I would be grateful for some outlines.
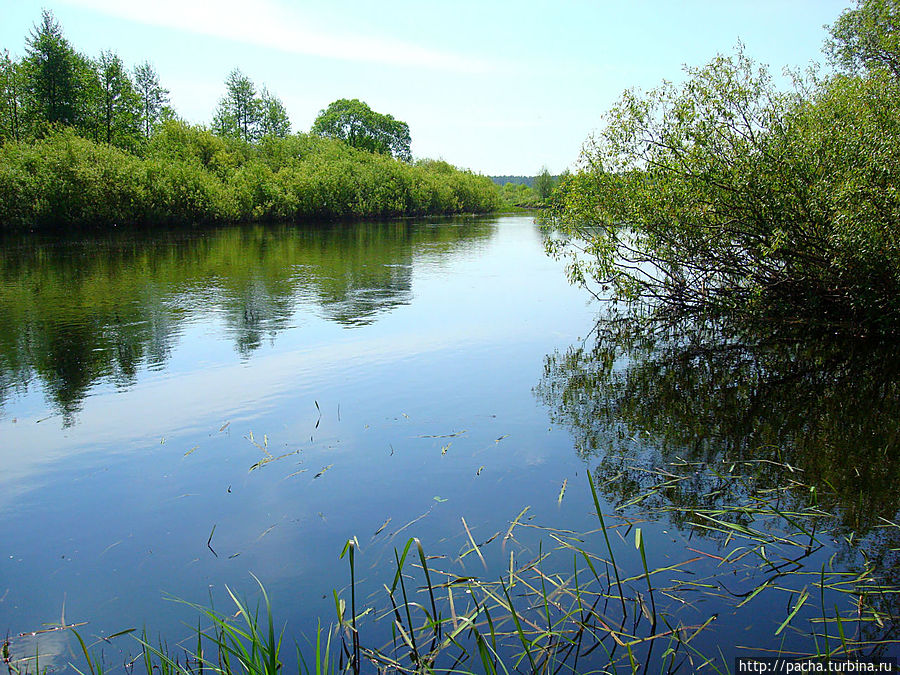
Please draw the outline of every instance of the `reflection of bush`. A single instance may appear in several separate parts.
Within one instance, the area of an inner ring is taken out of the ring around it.
[[[274,335],[287,325],[301,298],[316,305],[324,317],[349,328],[370,323],[383,313],[410,301],[412,269],[418,249],[427,244],[429,254],[446,254],[472,240],[491,236],[493,226],[471,219],[438,228],[405,222],[369,223],[324,228],[250,227],[197,232],[167,231],[120,233],[92,239],[57,240],[45,246],[31,238],[6,238],[0,250],[0,380],[0,401],[36,379],[70,423],[88,389],[103,378],[124,387],[134,382],[140,367],[166,362],[182,325],[197,312],[218,308],[239,353],[249,355],[267,335]]]
[[[894,344],[831,339],[776,340],[750,336],[738,340],[720,337],[735,332],[724,328],[681,334],[608,334],[591,347],[580,346],[549,356],[536,394],[549,406],[554,420],[571,428],[579,454],[598,462],[599,477],[619,477],[606,488],[622,501],[632,497],[654,480],[642,468],[685,460],[685,471],[696,472],[695,463],[727,470],[730,463],[756,461],[754,481],[781,486],[791,479],[792,466],[804,484],[816,487],[820,499],[831,499],[847,525],[857,531],[868,531],[880,517],[892,518],[900,505],[900,494],[895,487],[900,474],[897,450],[900,421],[900,361]],[[712,472],[697,471],[695,477],[666,492],[664,498],[684,507],[710,505],[728,497]]]

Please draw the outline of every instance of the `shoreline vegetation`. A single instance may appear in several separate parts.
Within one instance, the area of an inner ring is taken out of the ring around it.
[[[298,134],[282,138],[268,137],[253,145],[239,139],[220,137],[205,129],[169,120],[151,138],[143,155],[80,137],[71,128],[57,128],[35,142],[8,142],[0,148],[0,226],[4,229],[46,229],[76,226],[203,224],[242,222],[290,222],[494,212],[501,206],[498,192],[491,179],[458,169],[443,161],[425,160],[408,163],[380,154],[358,150],[339,140]]]
[[[25,56],[17,59],[0,49],[0,230],[49,229],[127,225],[216,224],[240,222],[290,222],[490,213],[502,208],[500,190],[490,179],[440,160],[412,158],[409,126],[388,114],[377,113],[358,99],[339,99],[320,111],[309,133],[291,133],[290,120],[281,100],[264,86],[260,89],[237,68],[230,73],[209,127],[179,120],[153,66],[147,61],[128,71],[116,53],[108,50],[93,59],[75,50],[52,13],[46,9],[26,40]]]
[[[783,88],[767,68],[748,57],[739,43],[733,55],[718,55],[702,67],[686,67],[683,82],[665,82],[650,91],[627,90],[608,114],[606,126],[591,139],[582,156],[582,168],[555,191],[547,219],[558,236],[548,242],[548,252],[567,261],[570,279],[624,309],[623,316],[675,322],[691,317],[738,317],[782,326],[798,322],[857,335],[898,334],[900,319],[900,205],[896,187],[900,179],[900,5],[894,0],[859,0],[837,19],[824,46],[831,68],[790,73],[793,84]]]

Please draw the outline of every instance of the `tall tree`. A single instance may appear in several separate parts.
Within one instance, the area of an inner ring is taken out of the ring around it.
[[[555,181],[545,165],[535,179],[534,184],[534,188],[540,200],[543,201],[549,198],[555,186]]]
[[[290,134],[290,121],[287,113],[280,99],[271,93],[267,88],[263,87],[259,102],[259,120],[258,129],[260,137],[271,136],[283,138]]]
[[[100,86],[99,90],[100,100],[101,138],[107,143],[127,147],[134,146],[138,140],[139,130],[139,100],[120,58],[112,51],[102,51],[97,65]]]
[[[10,56],[8,51],[4,49],[0,54],[0,143],[9,140],[17,141],[22,139],[21,124],[24,90],[22,84],[21,68],[19,63],[15,62]]]
[[[161,86],[158,75],[148,60],[134,68],[134,87],[139,100],[139,121],[142,133],[148,139],[157,125],[161,121],[165,109],[169,101],[168,97],[169,91]]]
[[[50,10],[43,10],[40,24],[33,28],[26,42],[26,55],[24,63],[26,86],[31,98],[32,115],[34,122],[73,124],[77,121],[79,104],[78,55],[63,36],[60,25]]]
[[[353,147],[376,153],[390,154],[404,161],[411,161],[411,139],[408,125],[390,115],[375,112],[365,103],[356,99],[341,99],[330,104],[326,109],[321,111],[313,124],[312,133],[323,136],[341,139]]]
[[[218,135],[237,137],[247,142],[252,142],[258,138],[261,102],[256,95],[255,84],[236,67],[230,74],[226,82],[226,94],[220,101],[213,122],[213,129]]]

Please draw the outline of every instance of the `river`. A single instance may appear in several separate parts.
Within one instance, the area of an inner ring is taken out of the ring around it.
[[[416,536],[441,572],[495,580],[509,568],[511,553],[522,563],[555,548],[554,571],[573,569],[573,553],[559,542],[570,535],[607,562],[611,552],[622,570],[630,617],[617,634],[639,638],[671,631],[655,657],[674,644],[680,659],[756,654],[765,648],[810,653],[824,622],[836,647],[839,629],[863,653],[896,655],[893,594],[869,602],[867,592],[837,588],[838,580],[862,574],[860,541],[883,555],[871,576],[890,570],[895,530],[878,530],[897,513],[893,443],[900,397],[872,373],[894,372],[882,356],[864,356],[872,366],[841,385],[844,362],[804,368],[811,354],[686,349],[680,342],[596,350],[592,333],[599,306],[567,282],[562,264],[543,254],[543,234],[531,218],[518,216],[306,226],[257,226],[3,239],[0,261],[0,516],[5,523],[0,564],[0,626],[12,636],[54,625],[88,622],[78,630],[91,639],[136,627],[176,645],[196,623],[197,612],[172,598],[229,609],[226,586],[242,597],[259,598],[255,576],[263,583],[292,641],[336,620],[333,589],[348,597],[349,569],[340,552],[355,537],[360,602],[382,615],[396,551]],[[794,489],[737,522],[721,515],[724,499],[759,505],[759,485],[773,488],[794,470],[806,472],[802,509]],[[70,630],[44,634],[40,666],[60,671],[80,658]],[[602,510],[613,523],[610,547],[601,535],[585,472],[594,471]],[[846,408],[861,409],[876,394],[886,406],[882,415],[852,416],[855,431],[842,439]],[[722,568],[732,557],[736,538],[744,537],[755,564]],[[130,636],[120,636],[103,653],[113,664],[136,648]],[[634,539],[641,527],[650,571],[650,590]],[[10,643],[19,659],[36,645],[22,637]],[[769,473],[740,474],[747,463],[764,461]],[[391,632],[384,618],[370,629],[379,641]],[[827,483],[838,496],[812,503]],[[834,467],[844,461],[850,478],[836,480]],[[766,542],[745,532],[776,536],[766,554]],[[650,629],[651,612],[668,618]],[[825,511],[840,514],[829,530]],[[794,577],[780,573],[787,559]]]

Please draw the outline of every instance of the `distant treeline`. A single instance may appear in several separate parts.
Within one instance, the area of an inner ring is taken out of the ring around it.
[[[355,218],[492,212],[502,204],[498,189],[489,179],[434,160],[411,161],[408,126],[388,115],[377,114],[360,101],[342,99],[321,113],[313,134],[291,134],[289,120],[280,100],[265,88],[258,94],[254,84],[236,68],[230,74],[210,128],[182,122],[169,105],[168,95],[148,61],[129,72],[114,52],[103,52],[97,60],[79,53],[69,44],[52,14],[46,10],[26,41],[26,55],[17,61],[3,49],[0,60],[0,229],[67,227],[72,225],[109,226],[119,223],[146,224]]]
[[[551,175],[545,166],[537,176],[516,176],[512,175],[496,176],[489,177],[499,187],[504,206],[508,209],[533,209],[542,208],[547,200],[559,184],[560,179],[568,175],[568,171],[556,176]]]
[[[500,176],[489,176],[490,179],[497,185],[501,187],[509,183],[516,185],[524,185],[530,188],[534,188],[535,176],[525,176],[504,175]]]

